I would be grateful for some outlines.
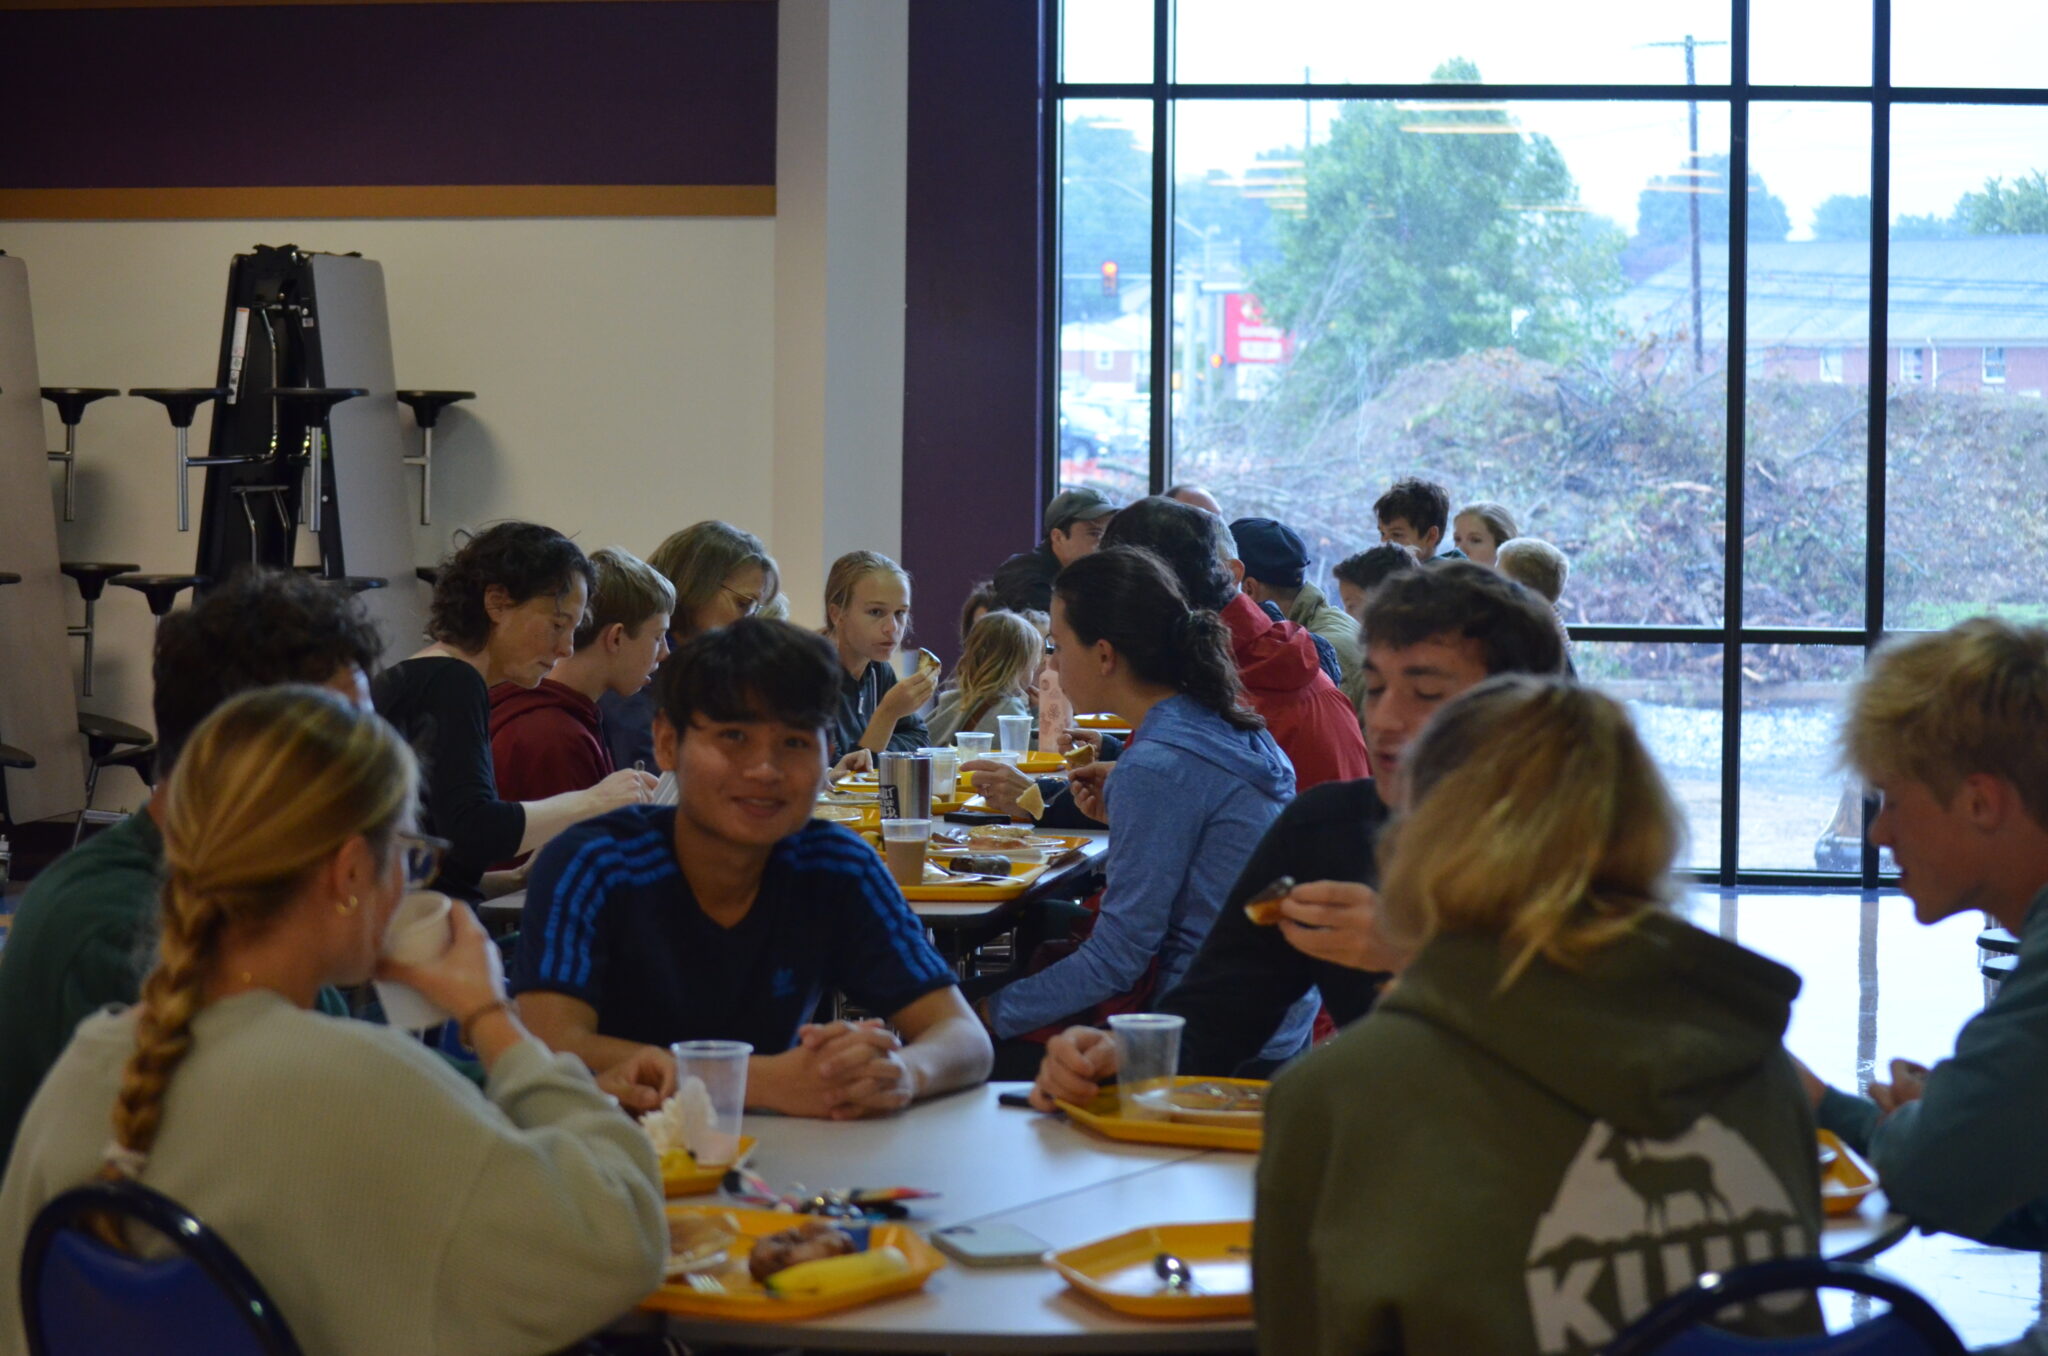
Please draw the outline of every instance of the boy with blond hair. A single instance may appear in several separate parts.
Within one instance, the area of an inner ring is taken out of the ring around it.
[[[604,738],[597,702],[607,691],[630,697],[646,685],[668,652],[667,632],[676,597],[674,587],[661,573],[628,551],[608,546],[590,554],[596,577],[585,614],[573,637],[574,652],[532,690],[505,683],[491,693],[490,733],[498,793],[502,800],[532,801],[593,786],[615,770]]]
[[[1878,651],[1852,696],[1842,736],[1843,760],[1882,800],[1869,839],[1891,850],[1919,922],[1930,925],[1965,911],[1982,911],[2022,938],[2017,968],[1992,1002],[1960,1031],[1954,1055],[1928,1071],[1895,1059],[1890,1083],[1871,1082],[1866,1099],[1835,1090],[1800,1068],[1821,1123],[1872,1160],[1893,1207],[1921,1226],[2009,1248],[2048,1249],[2048,1160],[2038,1139],[2048,1120],[2048,794],[2048,630],[1982,616],[1942,631],[1894,641]]]

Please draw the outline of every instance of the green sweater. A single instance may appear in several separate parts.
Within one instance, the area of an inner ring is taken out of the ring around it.
[[[2032,900],[2022,924],[2017,966],[1994,1000],[1959,1032],[1953,1057],[1934,1066],[1921,1097],[1883,1118],[1874,1103],[1830,1088],[1819,1107],[1818,1122],[1871,1159],[1892,1207],[1927,1230],[1947,1232],[2006,1248],[2048,1251],[2048,1155],[2042,1152],[2041,1135],[2048,1122],[2048,887]]]
[[[1452,1356],[1598,1352],[1630,1320],[1706,1271],[1813,1251],[1821,1228],[1816,1142],[1807,1102],[1781,1040],[1800,981],[1791,971],[1660,913],[1571,972],[1539,958],[1503,993],[1504,953],[1496,937],[1454,933],[1430,941],[1369,1016],[1283,1070],[1273,1088],[1259,1170],[1254,1253],[1260,1352],[1275,1356],[1350,1356],[1394,1352]],[[1754,1332],[1816,1331],[1818,1312],[1805,1300],[1789,1316],[1749,1315]]]
[[[1340,669],[1347,685],[1359,674],[1362,661],[1360,628],[1356,620],[1341,609],[1330,604],[1316,586],[1304,584],[1287,613],[1287,618],[1330,643],[1336,652]]]

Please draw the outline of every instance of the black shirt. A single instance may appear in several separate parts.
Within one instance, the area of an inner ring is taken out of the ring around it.
[[[1311,958],[1288,944],[1278,927],[1251,923],[1241,905],[1282,874],[1299,881],[1338,880],[1372,885],[1378,880],[1374,841],[1389,815],[1371,779],[1324,783],[1300,794],[1282,812],[1257,846],[1205,941],[1180,982],[1159,1001],[1158,1010],[1187,1018],[1180,1049],[1181,1072],[1225,1077],[1259,1057],[1292,1006],[1314,985],[1340,1028],[1368,1014],[1386,977]]]
[[[897,677],[889,665],[872,660],[859,677],[842,672],[841,704],[829,733],[832,741],[831,758],[835,762],[857,747],[882,697],[896,685]],[[914,711],[897,721],[883,751],[902,752],[930,746],[931,741],[922,717]]]
[[[511,990],[560,992],[594,1007],[602,1035],[659,1046],[690,1039],[742,1039],[764,1055],[788,1050],[828,989],[837,989],[865,1010],[888,1016],[955,981],[873,849],[845,828],[816,820],[774,846],[752,907],[737,925],[722,928],[699,908],[675,853],[675,806],[633,806],[578,824],[539,852],[526,895]]]
[[[450,841],[435,887],[472,903],[481,900],[480,878],[490,865],[516,856],[525,830],[524,806],[498,799],[489,732],[489,691],[481,675],[468,662],[438,655],[408,659],[379,674],[371,683],[375,709],[409,741],[421,764],[420,828]]]
[[[1004,561],[994,572],[992,584],[1001,607],[1013,611],[1050,612],[1053,581],[1062,567],[1047,541],[1031,551],[1016,554]]]

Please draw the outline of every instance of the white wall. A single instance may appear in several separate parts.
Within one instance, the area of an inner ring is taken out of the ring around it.
[[[479,398],[444,416],[436,438],[434,527],[417,529],[420,563],[431,563],[455,528],[513,516],[542,520],[575,536],[587,549],[615,543],[644,554],[674,528],[719,516],[774,539],[776,222],[764,219],[430,221],[0,222],[0,249],[28,263],[43,383],[108,387],[212,385],[230,258],[258,243],[363,254],[383,264],[400,386],[476,390]],[[132,561],[151,572],[190,570],[197,536],[176,533],[170,427],[158,405],[125,397],[95,404],[82,425],[77,522],[58,525],[64,558]],[[113,589],[100,607],[99,694],[86,707],[148,726],[150,618],[139,594]],[[140,789],[122,773],[109,779],[101,804],[135,803]],[[62,427],[46,405],[49,446],[61,447]],[[194,426],[193,453],[204,454],[207,414]],[[899,419],[901,341],[896,342]]]

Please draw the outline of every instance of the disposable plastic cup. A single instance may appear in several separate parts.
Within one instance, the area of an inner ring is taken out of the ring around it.
[[[1002,751],[1009,753],[1023,754],[1029,747],[1032,717],[1028,715],[1002,715],[997,718],[999,744]]]
[[[884,819],[881,823],[885,860],[891,875],[899,885],[919,885],[923,883],[925,864],[929,849],[932,824],[931,819]]]
[[[936,800],[946,800],[954,798],[957,794],[959,770],[962,757],[959,748],[922,748],[917,751],[920,756],[930,756],[932,764],[932,797]]]
[[[1021,751],[1000,750],[986,752],[979,755],[980,761],[1000,764],[1014,768],[1019,765],[1022,757]]]
[[[963,762],[984,756],[993,748],[995,735],[984,731],[961,731],[955,734],[955,745],[959,750]]]
[[[704,1040],[674,1043],[669,1047],[677,1066],[678,1089],[686,1089],[690,1078],[699,1080],[709,1100],[713,1124],[700,1143],[692,1146],[692,1155],[700,1166],[728,1165],[737,1157],[745,1102],[748,1062],[754,1048],[748,1043],[736,1041]]]
[[[1118,1058],[1118,1087],[1122,1115],[1128,1119],[1162,1120],[1170,1118],[1180,1044],[1185,1018],[1176,1015],[1140,1013],[1112,1015],[1109,1020]]]

